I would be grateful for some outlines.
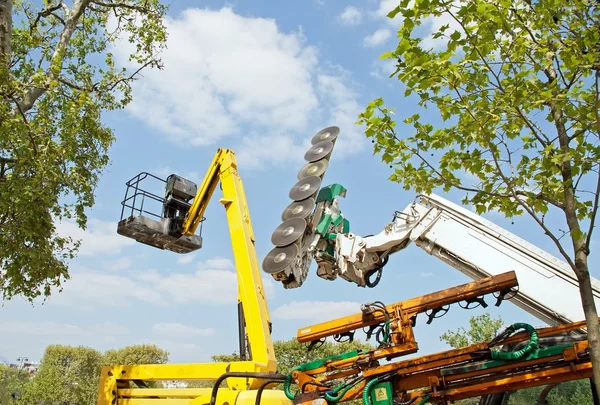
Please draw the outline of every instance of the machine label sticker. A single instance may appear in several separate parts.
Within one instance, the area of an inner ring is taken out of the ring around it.
[[[379,388],[375,389],[375,395],[376,401],[384,401],[388,399],[387,392],[385,388]]]

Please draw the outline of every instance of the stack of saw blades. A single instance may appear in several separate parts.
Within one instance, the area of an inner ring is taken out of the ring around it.
[[[306,277],[311,260],[306,260],[306,250],[312,239],[311,237],[313,233],[312,218],[316,204],[316,197],[329,164],[329,160],[340,130],[337,126],[331,126],[320,131],[312,137],[310,149],[305,153],[304,158],[307,162],[297,175],[298,181],[290,190],[289,197],[292,201],[284,210],[281,217],[282,222],[272,234],[271,241],[275,248],[271,250],[263,260],[262,267],[265,272],[272,275],[276,280],[283,282],[285,288],[299,287]]]

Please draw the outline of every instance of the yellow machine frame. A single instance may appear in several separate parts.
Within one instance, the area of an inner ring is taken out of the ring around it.
[[[276,363],[270,332],[270,321],[265,294],[254,244],[255,240],[243,186],[238,171],[234,152],[228,149],[218,149],[190,208],[183,226],[183,234],[194,235],[218,183],[222,186],[223,196],[220,200],[226,211],[238,281],[238,300],[241,305],[246,323],[246,333],[252,359],[248,361],[195,364],[137,365],[108,366],[102,369],[98,393],[98,405],[187,404],[210,404],[211,388],[172,389],[156,388],[132,388],[130,382],[172,380],[216,380],[226,373],[275,373]],[[228,389],[218,389],[218,404],[254,402],[258,388],[270,379],[266,375],[257,377],[233,377],[227,379]],[[260,400],[270,404],[289,404],[290,402],[281,391],[266,390]]]

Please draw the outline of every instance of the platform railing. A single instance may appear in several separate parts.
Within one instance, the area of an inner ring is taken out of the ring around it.
[[[148,177],[159,181],[166,185],[166,180],[165,180],[147,172],[141,172],[126,183],[126,190],[124,198],[121,203],[122,207],[121,216],[120,220],[123,220],[126,210],[132,217],[136,212],[139,216],[143,213],[162,219],[162,215],[144,209],[144,205],[146,198],[158,202],[162,205],[165,201],[165,198],[157,195],[141,188],[140,183]],[[137,205],[138,201],[140,204],[139,208]]]

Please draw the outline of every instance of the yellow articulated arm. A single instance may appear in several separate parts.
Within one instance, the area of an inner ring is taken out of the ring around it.
[[[228,402],[235,403],[240,391],[255,390],[272,376],[276,376],[276,363],[270,331],[270,322],[265,292],[259,270],[259,266],[254,245],[255,241],[243,186],[238,172],[234,153],[227,149],[219,149],[214,158],[189,210],[183,226],[183,234],[188,235],[194,234],[218,183],[222,185],[223,196],[220,200],[226,211],[238,280],[238,299],[242,306],[251,360],[228,363],[182,364],[119,366],[105,367],[102,371],[99,388],[98,405],[139,404],[184,404],[209,403],[210,390],[202,389],[156,389],[131,387],[131,382],[146,381],[175,380],[216,380],[224,374],[233,372],[248,373],[261,373],[243,377],[236,375],[226,380],[229,390],[219,389],[219,403]],[[265,403],[290,404],[282,393],[265,392]],[[243,394],[244,399],[251,394]]]

